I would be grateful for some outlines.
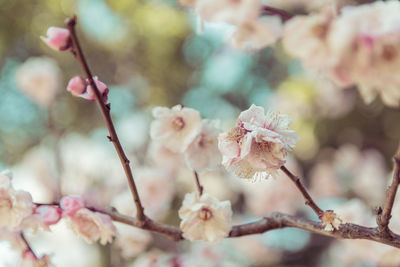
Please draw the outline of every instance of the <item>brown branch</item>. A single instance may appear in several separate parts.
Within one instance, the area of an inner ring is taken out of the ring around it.
[[[390,237],[382,234],[378,228],[365,227],[360,225],[348,223],[342,224],[338,230],[330,231],[324,230],[322,223],[277,212],[268,217],[265,217],[257,221],[233,226],[228,236],[230,238],[245,236],[249,235],[260,234],[270,231],[283,228],[295,228],[304,230],[312,233],[343,239],[363,239],[377,242],[400,248],[400,235],[392,233]],[[155,222],[147,217],[144,223],[136,218],[120,214],[114,208],[104,210],[87,206],[88,209],[105,214],[111,217],[114,221],[163,235],[174,241],[179,241],[184,240],[181,230],[177,227]],[[55,202],[48,205],[58,205]],[[43,204],[34,203],[37,205],[47,205]]]
[[[21,239],[24,243],[26,246],[26,250],[24,252],[28,251],[31,252],[35,259],[38,259],[37,255],[35,254],[26,238],[23,232],[21,230],[19,233]]]
[[[289,13],[283,10],[275,8],[268,6],[263,6],[262,10],[262,14],[264,15],[268,15],[279,16],[284,22],[288,20],[289,20],[295,16],[295,15]]]
[[[281,169],[293,182],[299,190],[303,196],[306,201],[305,204],[311,207],[318,217],[320,217],[323,215],[324,211],[320,208],[318,206],[314,201],[307,191],[303,184],[301,182],[299,178],[292,173],[284,166],[282,166]]]
[[[73,48],[72,50],[74,55],[79,62],[95,94],[95,98],[97,102],[107,126],[110,135],[109,139],[113,144],[117,152],[125,172],[128,182],[131,191],[134,199],[137,211],[137,216],[140,222],[144,222],[146,218],[143,207],[141,203],[130,166],[130,162],[127,157],[121,145],[113,124],[110,113],[110,105],[105,104],[101,95],[93,79],[93,77],[86,60],[81,49],[75,29],[76,21],[76,16],[72,16],[71,18],[67,19],[65,23],[69,31],[70,31]]]
[[[199,175],[196,170],[195,172],[194,170],[194,174],[197,188],[199,192],[200,197],[201,196],[203,192],[203,186],[200,184]]]
[[[231,231],[228,237],[236,237],[254,234],[260,234],[271,230],[290,227],[306,230],[306,231],[335,238],[348,239],[363,239],[373,241],[400,248],[400,235],[393,234],[390,238],[383,236],[377,228],[371,228],[349,223],[342,224],[338,230],[332,231],[326,231],[320,222],[317,222],[280,213],[274,213],[269,217],[265,217],[258,221],[241,225],[233,226]]]
[[[378,214],[377,219],[377,223],[380,231],[387,236],[393,235],[389,229],[389,223],[391,218],[391,214],[395,198],[398,188],[400,181],[400,144],[396,153],[396,154],[393,158],[394,162],[393,179],[391,184],[387,192],[384,208]]]

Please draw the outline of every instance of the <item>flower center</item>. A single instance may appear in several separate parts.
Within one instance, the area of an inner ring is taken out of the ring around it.
[[[383,48],[382,55],[383,59],[385,59],[387,61],[392,61],[397,55],[396,48],[392,45],[385,45]]]
[[[204,221],[207,221],[212,218],[213,215],[211,210],[208,208],[205,207],[201,209],[199,213],[199,218]]]
[[[182,117],[176,117],[172,122],[172,126],[174,130],[178,131],[182,130],[185,126],[185,123]]]
[[[12,208],[12,204],[10,199],[2,199],[4,200],[0,200],[0,209],[7,209],[7,210]]]

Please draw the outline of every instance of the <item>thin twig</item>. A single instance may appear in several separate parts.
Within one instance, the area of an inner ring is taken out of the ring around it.
[[[395,198],[400,182],[400,144],[396,153],[396,154],[393,158],[394,163],[393,178],[392,183],[388,189],[385,204],[383,210],[378,214],[377,218],[377,222],[379,229],[381,233],[388,236],[393,235],[391,234],[388,226],[391,218],[391,214]]]
[[[195,172],[194,170],[194,174],[197,188],[198,188],[199,194],[201,196],[203,192],[203,186],[200,184],[199,175],[196,170]]]
[[[324,212],[321,208],[319,208],[307,191],[303,184],[301,182],[299,178],[292,173],[284,166],[282,166],[281,169],[295,184],[303,196],[306,201],[305,204],[311,207],[318,217],[321,217]]]
[[[107,126],[110,135],[108,138],[113,144],[117,152],[125,172],[128,182],[131,191],[134,199],[137,211],[137,216],[139,221],[144,222],[146,218],[143,207],[141,203],[130,166],[130,162],[127,157],[121,145],[117,134],[114,127],[110,114],[110,105],[105,104],[101,95],[93,79],[93,77],[86,60],[81,49],[75,29],[76,23],[76,16],[72,16],[71,18],[67,19],[65,23],[67,27],[70,32],[73,46],[73,53],[76,58],[79,62],[95,94],[95,98],[97,102]]]
[[[262,12],[263,10],[263,15],[269,15],[278,16],[283,20],[281,21],[285,21],[289,20],[295,16],[295,15],[289,13],[283,10],[275,8],[268,6],[263,6]]]
[[[37,255],[35,254],[26,238],[23,232],[21,231],[19,232],[21,240],[23,241],[26,246],[26,251],[27,251],[31,252],[35,259],[38,259]]]

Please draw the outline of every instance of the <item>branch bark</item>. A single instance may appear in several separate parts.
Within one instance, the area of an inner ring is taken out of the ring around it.
[[[36,254],[32,249],[30,245],[23,232],[21,230],[19,233],[21,240],[25,243],[26,247],[26,251],[27,251],[31,252],[34,258],[37,259],[38,259],[37,255]]]
[[[199,175],[196,170],[195,172],[194,170],[194,174],[197,188],[199,192],[200,197],[201,196],[203,192],[203,186],[200,184]]]
[[[346,239],[363,239],[377,242],[395,247],[400,248],[400,235],[394,234],[390,237],[383,235],[378,228],[372,228],[350,223],[342,224],[338,230],[330,231],[325,231],[322,223],[277,212],[254,222],[243,224],[233,226],[228,237],[232,238],[244,236],[264,233],[272,230],[286,228],[295,228],[318,234],[335,238]],[[118,212],[112,211],[96,210],[97,212],[101,212],[107,214],[115,221],[153,232],[165,235],[175,241],[184,240],[181,230],[176,227],[154,222],[148,224],[142,225],[135,218],[119,214]]]
[[[296,176],[292,173],[284,166],[282,166],[281,169],[293,182],[299,190],[303,196],[306,201],[305,204],[311,207],[316,214],[320,219],[324,212],[318,205],[317,205],[309,194],[304,186],[301,182],[299,177]]]
[[[396,153],[396,154],[393,158],[394,162],[394,166],[392,183],[388,189],[385,204],[383,210],[378,214],[377,218],[377,222],[380,232],[387,236],[393,236],[389,228],[389,223],[391,218],[391,214],[394,202],[400,181],[400,144]]]
[[[125,153],[120,142],[114,126],[112,120],[110,113],[110,105],[104,103],[103,99],[93,79],[93,77],[83,53],[79,43],[77,35],[75,29],[77,19],[75,15],[65,21],[66,26],[70,32],[73,48],[73,53],[76,58],[80,64],[88,80],[90,85],[94,90],[96,102],[97,102],[107,126],[110,135],[108,138],[113,144],[116,150],[121,162],[125,172],[128,182],[131,191],[134,199],[137,211],[137,217],[140,222],[144,222],[146,218],[144,211],[134,180],[132,172],[130,166],[130,162]]]
[[[292,14],[280,9],[275,8],[268,6],[263,6],[262,11],[263,11],[262,14],[264,15],[268,15],[279,16],[282,20],[284,22],[288,20],[289,20],[295,16],[295,15]]]

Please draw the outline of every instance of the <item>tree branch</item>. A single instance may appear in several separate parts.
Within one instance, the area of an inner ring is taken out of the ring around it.
[[[73,46],[73,53],[76,58],[79,62],[95,94],[95,98],[97,102],[107,126],[110,135],[109,139],[113,144],[117,152],[125,172],[128,182],[131,191],[134,199],[137,211],[137,217],[140,222],[144,222],[146,218],[134,180],[132,172],[130,166],[130,162],[125,153],[121,145],[110,115],[110,104],[105,104],[97,87],[82,51],[78,39],[75,29],[76,23],[76,16],[71,16],[73,17],[67,19],[65,23],[66,26],[70,32]]]
[[[268,15],[279,16],[284,22],[288,20],[289,20],[295,16],[295,15],[289,13],[283,10],[275,8],[268,6],[263,6],[262,10],[262,14],[264,15]]]
[[[199,175],[196,170],[195,172],[194,170],[194,174],[197,188],[198,188],[199,194],[201,196],[203,192],[203,186],[200,184]]]
[[[38,259],[37,255],[35,254],[26,238],[25,237],[24,233],[21,231],[19,232],[21,240],[23,241],[26,246],[26,250],[24,252],[28,251],[31,252],[35,259]]]
[[[324,211],[320,208],[318,206],[314,201],[307,191],[303,184],[301,182],[299,178],[292,173],[284,166],[282,166],[281,169],[295,184],[303,196],[306,201],[305,204],[311,207],[315,213],[316,213],[319,218],[323,215]]]
[[[400,181],[400,144],[394,157],[393,156],[394,163],[393,178],[392,183],[388,189],[384,207],[378,214],[377,219],[377,223],[380,231],[387,236],[394,235],[390,231],[388,226],[391,218],[391,214],[395,198],[398,188]]]

